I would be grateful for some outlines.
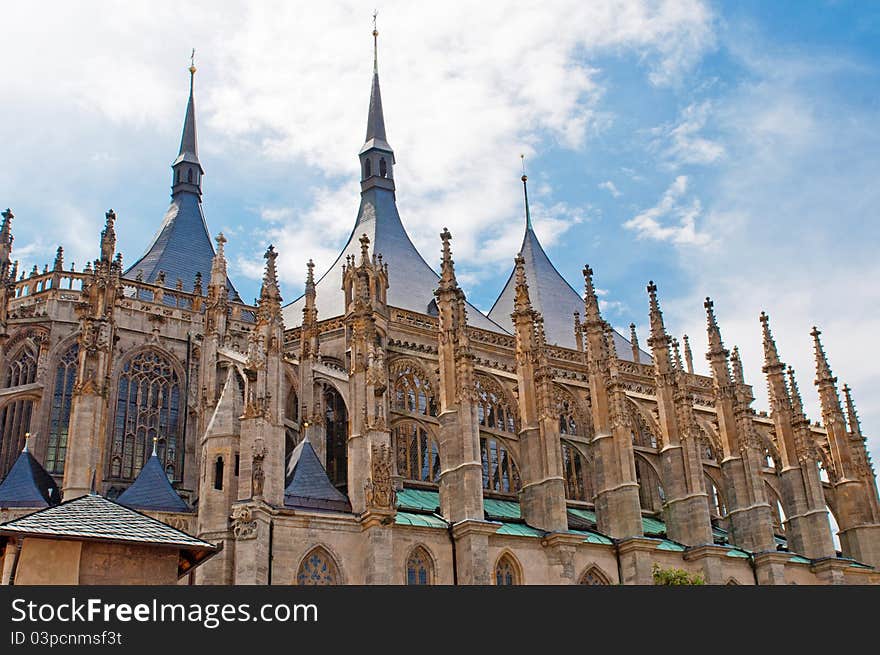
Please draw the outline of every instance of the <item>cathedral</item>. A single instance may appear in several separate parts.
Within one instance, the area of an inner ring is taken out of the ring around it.
[[[436,244],[443,254],[438,275],[410,241],[396,204],[395,157],[384,123],[374,33],[374,62],[365,140],[360,150],[360,202],[349,239],[328,271],[317,271],[309,260],[304,295],[285,304],[279,290],[274,247],[268,246],[260,295],[253,306],[242,300],[227,272],[223,233],[212,238],[201,204],[205,172],[198,154],[194,84],[193,66],[179,153],[172,162],[171,203],[151,244],[128,266],[116,248],[117,215],[107,210],[92,262],[77,270],[59,246],[53,264],[21,271],[13,250],[14,212],[3,211],[0,244],[0,531],[3,542],[3,584],[24,583],[24,561],[41,561],[28,540],[102,539],[143,530],[183,549],[164,572],[180,584],[266,585],[319,584],[652,584],[656,567],[698,574],[708,584],[880,584],[880,501],[873,468],[849,386],[839,389],[816,328],[812,330],[821,421],[806,417],[795,371],[783,362],[766,313],[755,317],[755,337],[763,340],[765,380],[745,380],[737,347],[727,350],[711,299],[704,301],[711,376],[696,374],[689,340],[667,332],[657,283],[647,283],[645,299],[651,334],[618,334],[601,315],[592,269],[585,265],[577,290],[559,274],[532,228],[525,174],[523,237],[506,284],[488,314],[470,305],[455,275],[453,236],[444,228]],[[771,412],[754,411],[752,384],[768,384]],[[126,582],[123,567],[102,572],[104,582]]]

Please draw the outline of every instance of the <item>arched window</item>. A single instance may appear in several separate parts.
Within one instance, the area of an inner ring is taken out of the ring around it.
[[[591,429],[587,421],[581,414],[574,399],[567,390],[557,386],[555,396],[556,411],[559,418],[559,428],[560,434],[567,435],[571,435],[590,436]]]
[[[705,479],[706,488],[708,493],[709,506],[710,512],[714,518],[721,518],[725,517],[727,513],[724,499],[720,491],[715,484],[711,477],[706,474]]]
[[[223,490],[224,463],[223,458],[218,456],[215,461],[214,474],[214,481],[213,485],[215,490]]]
[[[566,498],[573,500],[591,501],[593,496],[591,481],[588,468],[585,460],[576,447],[563,441],[561,445]]]
[[[176,181],[178,184],[181,180],[181,170],[178,168],[176,172]]]
[[[183,450],[181,393],[179,377],[171,361],[158,352],[150,350],[137,354],[126,362],[119,377],[110,461],[110,477],[116,480],[134,480],[150,454],[153,438],[157,438],[157,453],[166,473],[171,480],[180,480],[182,476],[182,462]]]
[[[340,584],[338,568],[331,555],[323,547],[316,547],[306,555],[299,567],[296,579],[297,585],[336,585]]]
[[[579,585],[610,585],[611,583],[608,577],[601,569],[594,565],[592,565],[584,572],[579,581]]]
[[[37,361],[35,352],[29,346],[22,346],[12,359],[8,362],[4,387],[6,388],[19,386],[33,383],[36,381]]]
[[[387,165],[386,161],[384,157],[381,157],[379,164],[379,172],[381,177],[387,177]]]
[[[348,422],[347,409],[341,396],[334,388],[327,386],[324,392],[326,440],[326,471],[331,482],[344,493],[347,489],[347,458]]]
[[[481,426],[492,429],[514,433],[518,432],[518,420],[514,410],[509,403],[506,395],[497,383],[487,378],[477,377],[475,384],[478,407],[478,419]]]
[[[364,179],[370,178],[372,174],[371,169],[371,160],[368,158],[364,160]]]
[[[437,416],[437,411],[436,403],[430,383],[424,378],[424,374],[414,366],[406,364],[399,371],[394,384],[394,390],[392,396],[393,410],[429,416]]]
[[[495,567],[495,582],[497,586],[508,585],[516,585],[520,584],[518,568],[513,558],[510,554],[504,554],[498,560]]]
[[[637,456],[635,459],[637,479],[639,486],[639,495],[641,508],[649,512],[658,512],[662,510],[662,506],[665,501],[665,494],[655,469],[642,456]]]
[[[188,183],[192,183],[193,181],[193,171],[190,167],[190,169],[188,169],[187,178]]]
[[[30,430],[30,424],[33,407],[33,401],[29,399],[21,399],[8,402],[0,412],[0,480],[4,477],[18,457],[24,446],[25,436]]]
[[[731,578],[724,584],[727,586],[739,586],[739,584],[736,579],[732,578]]]
[[[397,462],[398,475],[410,480],[416,480],[435,483],[439,482],[440,472],[440,461],[437,443],[427,432],[424,428],[412,421],[407,421],[396,425],[393,432]]]
[[[50,419],[46,463],[46,469],[53,473],[63,473],[65,460],[73,389],[75,383],[78,358],[78,344],[72,344],[60,358],[56,368],[53,393],[51,401]]]
[[[433,584],[433,562],[426,550],[423,547],[419,546],[411,551],[406,563],[406,585],[429,585]]]
[[[637,409],[633,408],[631,416],[632,420],[632,443],[637,446],[656,448],[658,447],[658,442],[657,438],[648,425],[645,419]]]
[[[292,422],[297,422],[299,419],[299,415],[298,396],[294,388],[290,387],[288,391],[287,400],[285,407],[285,419]]]
[[[519,491],[521,487],[521,482],[517,466],[505,445],[499,440],[489,437],[480,437],[480,443],[482,464],[483,488],[489,490],[512,495]]]

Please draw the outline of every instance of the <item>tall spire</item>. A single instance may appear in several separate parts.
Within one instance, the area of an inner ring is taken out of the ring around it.
[[[585,323],[593,323],[602,320],[601,317],[597,294],[596,294],[593,282],[593,269],[587,264],[582,271],[584,277],[585,289],[584,301],[585,305]]]
[[[732,351],[730,361],[734,382],[741,385],[745,384],[743,365],[738,346],[735,345]]]
[[[529,297],[528,288],[524,267],[524,259],[521,254],[518,254],[515,259],[516,296],[514,306],[514,314],[532,314],[532,309]]]
[[[692,350],[690,344],[688,335],[684,333],[683,337],[684,351],[685,361],[687,368],[687,372],[690,374],[694,374],[694,363]]]
[[[651,332],[649,343],[653,340],[656,341],[662,341],[667,345],[670,339],[666,333],[662,314],[657,295],[657,287],[652,279],[647,286],[647,291],[649,295],[649,316]]]
[[[630,341],[632,352],[634,362],[640,363],[640,352],[638,338],[635,323],[630,323]]]
[[[525,170],[524,159],[524,155],[521,154],[522,166],[522,173],[521,180],[523,184],[524,200],[525,206],[526,228],[528,230],[532,230],[533,228],[531,220],[527,189],[527,176]]]
[[[811,332],[812,338],[813,336],[817,371],[816,385],[829,381],[833,384],[837,382],[832,373],[827,358],[820,340],[821,332],[814,326]]]
[[[172,196],[182,192],[190,192],[201,196],[201,178],[204,173],[198,157],[197,135],[194,102],[194,76],[197,69],[194,65],[194,51],[193,49],[189,68],[190,78],[189,94],[178,157],[172,164],[173,173]]]
[[[851,394],[851,388],[845,383],[842,388],[844,395],[848,427],[851,435],[861,437],[862,437],[860,423]]]
[[[115,225],[116,215],[113,209],[109,209],[105,215],[106,220],[104,229],[101,234],[101,260],[108,263],[112,260],[116,247],[116,240]]]
[[[393,175],[394,153],[387,141],[378,72],[378,31],[376,25],[376,12],[373,16],[373,30],[374,50],[372,83],[368,115],[368,122],[364,144],[359,153],[361,164],[361,181],[362,193],[373,187],[378,187],[394,191]]]
[[[263,257],[267,260],[260,293],[259,303],[260,313],[264,319],[280,318],[281,296],[278,284],[276,262],[278,254],[275,250],[273,245],[269,245]]]
[[[789,386],[789,390],[792,404],[792,408],[795,418],[799,418],[803,417],[804,413],[803,403],[795,375],[794,367],[788,366],[787,370]]]
[[[770,372],[774,369],[784,370],[784,365],[780,360],[775,340],[772,334],[769,323],[769,317],[763,310],[760,316],[760,321],[762,325],[764,353],[765,359],[764,372]]]

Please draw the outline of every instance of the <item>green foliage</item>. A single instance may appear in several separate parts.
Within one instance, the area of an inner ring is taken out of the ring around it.
[[[669,568],[662,568],[655,562],[652,570],[654,585],[705,585],[705,580],[701,574],[693,574],[681,569]]]

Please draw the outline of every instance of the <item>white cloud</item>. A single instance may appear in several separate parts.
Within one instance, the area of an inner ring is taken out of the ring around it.
[[[696,220],[702,215],[702,204],[698,198],[687,197],[688,185],[688,177],[680,174],[672,183],[655,206],[643,211],[623,224],[625,228],[636,232],[638,238],[670,242],[676,245],[687,246],[704,246],[711,242],[708,233],[697,231]]]
[[[651,131],[656,138],[653,146],[661,151],[664,158],[669,165],[675,168],[685,165],[702,165],[714,163],[724,157],[725,153],[724,145],[718,141],[707,138],[699,133],[706,127],[712,107],[710,100],[691,104],[679,113],[678,123],[663,125]]]
[[[598,188],[606,190],[615,198],[618,198],[623,195],[612,181],[608,180],[610,181],[605,181],[598,184]]]

